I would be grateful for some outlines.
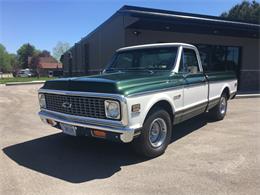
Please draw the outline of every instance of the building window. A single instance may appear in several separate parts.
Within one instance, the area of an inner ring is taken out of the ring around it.
[[[199,44],[195,46],[197,46],[200,53],[200,55],[202,63],[204,70],[209,71],[234,71],[238,75],[239,71],[239,67],[240,51],[240,47],[227,46],[211,45]]]
[[[237,69],[237,68],[239,65],[239,56],[240,58],[239,48],[237,47],[227,47],[226,65],[228,71],[229,70],[233,70]]]
[[[198,47],[199,51],[202,64],[203,68],[203,70],[207,71],[207,70],[211,69],[209,68],[210,66],[210,50],[209,50],[207,45],[199,45]]]
[[[212,46],[211,51],[212,51],[211,56],[211,70],[218,71],[226,71],[226,47],[220,46]]]

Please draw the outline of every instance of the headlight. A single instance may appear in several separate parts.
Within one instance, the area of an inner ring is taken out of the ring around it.
[[[120,107],[119,102],[110,100],[105,100],[105,109],[106,117],[109,118],[116,119],[120,119]]]
[[[43,94],[39,94],[38,96],[39,100],[40,108],[46,108],[46,106],[45,95]]]

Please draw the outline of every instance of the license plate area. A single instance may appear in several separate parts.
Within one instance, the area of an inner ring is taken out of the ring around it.
[[[64,133],[72,136],[76,136],[77,134],[77,127],[71,125],[60,123],[60,126],[63,132]]]

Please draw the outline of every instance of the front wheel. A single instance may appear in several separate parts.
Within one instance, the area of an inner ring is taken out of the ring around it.
[[[141,135],[133,141],[133,144],[135,151],[143,156],[152,158],[160,155],[164,153],[170,141],[172,132],[172,125],[170,115],[165,110],[161,109],[154,109],[148,116],[144,123],[144,124]]]
[[[226,114],[227,110],[227,97],[226,93],[223,93],[220,98],[219,102],[210,112],[210,113],[212,116],[214,120],[223,120]]]

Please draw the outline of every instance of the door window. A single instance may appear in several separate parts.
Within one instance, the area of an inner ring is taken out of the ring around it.
[[[182,54],[181,62],[180,63],[179,72],[195,74],[200,72],[199,66],[196,54],[194,50],[192,49],[188,49],[184,48]]]

